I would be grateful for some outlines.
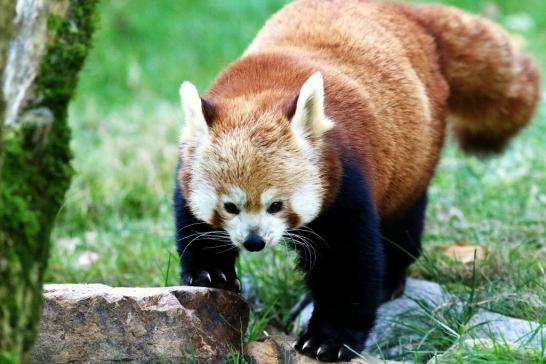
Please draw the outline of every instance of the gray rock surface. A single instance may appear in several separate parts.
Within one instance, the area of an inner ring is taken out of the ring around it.
[[[441,286],[437,283],[414,279],[408,279],[404,296],[386,303],[381,306],[378,312],[378,316],[375,327],[370,334],[367,344],[368,349],[373,349],[377,347],[391,335],[393,326],[392,321],[397,319],[403,314],[412,311],[420,309],[416,301],[423,300],[433,305],[437,305],[446,301],[448,296],[444,294]],[[299,315],[294,324],[294,333],[298,333],[306,324],[310,318],[313,310],[313,304],[309,304]]]
[[[473,328],[467,336],[473,339],[489,339],[491,338],[509,343],[516,344],[526,348],[542,349],[542,343],[546,343],[546,327],[536,322],[528,321],[511,317],[496,313],[482,310],[476,313],[467,324],[467,328]]]
[[[44,303],[38,338],[31,356],[31,363],[105,363],[119,361],[141,363],[174,362],[186,363],[190,358],[208,362],[218,361],[240,348],[241,336],[245,332],[248,322],[248,306],[239,295],[226,291],[213,289],[192,287],[142,288],[114,288],[100,284],[53,284],[44,286]]]
[[[270,336],[261,340],[248,343],[246,347],[246,354],[249,360],[253,364],[317,364],[322,362],[306,356],[297,353],[293,346],[296,338],[288,336]],[[354,359],[349,363],[353,364],[395,364],[399,362],[381,360],[368,354],[363,354],[361,359]],[[339,362],[342,363],[347,363],[349,362]]]
[[[404,314],[415,312],[421,310],[418,301],[424,301],[429,305],[435,307],[449,300],[449,296],[444,293],[440,285],[436,283],[422,280],[412,279],[408,279],[403,297],[388,302],[382,305],[378,311],[378,315],[376,324],[367,341],[367,349],[375,351],[380,348],[383,353],[388,349],[384,347],[387,341],[391,340],[394,332],[395,326],[393,322],[400,319]],[[401,342],[408,342],[410,338],[399,338]]]
[[[370,335],[366,344],[366,350],[371,353],[388,357],[394,356],[398,357],[407,349],[413,347],[415,343],[421,340],[422,336],[408,334],[400,335],[398,329],[398,323],[402,322],[405,315],[417,314],[424,312],[418,302],[422,302],[431,310],[445,305],[460,310],[461,304],[455,297],[444,292],[439,284],[421,280],[409,279],[403,296],[382,305],[378,311],[378,317],[375,326]],[[536,322],[531,322],[483,310],[474,314],[467,325],[468,333],[465,339],[480,342],[491,338],[524,348],[531,348],[542,349],[542,343],[546,342],[546,327]],[[305,326],[312,314],[313,305],[309,304],[296,319],[294,327],[294,333],[298,333]],[[411,321],[413,326],[419,321]]]

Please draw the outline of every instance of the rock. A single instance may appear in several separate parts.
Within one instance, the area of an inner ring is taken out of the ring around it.
[[[397,337],[397,342],[393,343],[393,339],[396,327],[393,321],[398,320],[405,314],[422,310],[417,301],[423,301],[428,305],[434,307],[438,306],[448,300],[449,296],[444,293],[440,285],[436,283],[422,280],[412,279],[408,279],[403,297],[388,302],[384,304],[379,308],[376,323],[367,341],[366,346],[367,350],[375,352],[380,352],[385,355],[392,355],[398,352],[402,349],[402,343],[411,343],[413,338],[407,337]],[[393,349],[389,348],[395,344]]]
[[[511,317],[496,313],[482,310],[476,313],[467,324],[467,328],[470,328],[470,333],[466,336],[471,339],[489,339],[493,338],[505,342],[523,345],[524,347],[528,348],[543,349],[543,343],[546,342],[546,327],[536,322],[528,321]]]
[[[368,347],[372,346],[381,341],[381,338],[385,337],[392,320],[404,313],[419,308],[419,305],[414,301],[419,300],[423,300],[431,304],[436,305],[446,300],[446,298],[440,285],[436,283],[422,280],[412,279],[408,279],[403,297],[387,302],[379,308],[376,324],[368,340]],[[294,322],[294,334],[303,329],[310,318],[313,310],[313,304],[311,303],[304,308]]]
[[[214,362],[224,359],[231,353],[240,349],[241,338],[248,324],[248,308],[241,296],[224,290],[191,287],[141,288],[114,288],[100,284],[52,284],[44,286],[44,303],[38,338],[31,355],[31,363],[83,363],[126,361],[138,363],[167,362],[187,362],[189,358],[207,362]]]
[[[405,350],[413,347],[415,343],[420,341],[423,337],[418,334],[408,334],[400,335],[399,326],[394,321],[400,320],[404,315],[423,312],[418,302],[423,302],[425,306],[433,309],[443,305],[450,305],[456,309],[462,307],[460,302],[454,296],[444,293],[439,284],[422,280],[408,279],[404,296],[386,303],[379,308],[377,321],[366,343],[367,352],[384,357],[402,357]],[[538,323],[514,318],[495,313],[481,310],[476,313],[467,324],[467,333],[465,344],[470,345],[472,341],[482,346],[490,339],[500,340],[505,343],[526,348],[542,349],[546,338],[546,328]],[[294,326],[296,330],[303,328],[311,316],[313,305],[309,304],[300,314],[296,320]],[[411,325],[418,325],[420,321],[413,321]]]
[[[436,283],[422,280],[412,279],[408,279],[403,297],[388,302],[382,305],[379,309],[376,324],[369,337],[366,344],[366,350],[383,355],[394,355],[403,349],[402,342],[410,343],[413,338],[407,337],[396,337],[397,342],[393,342],[395,326],[392,321],[399,319],[401,315],[421,309],[417,301],[421,300],[434,307],[443,303],[449,299],[449,296],[444,293],[440,285]],[[294,333],[298,333],[306,324],[311,316],[313,309],[313,304],[310,304],[304,308],[294,323]]]
[[[296,338],[288,336],[270,336],[261,340],[248,343],[246,347],[246,354],[251,364],[283,364],[287,363],[296,364],[316,364],[322,362],[300,354],[293,348]],[[364,353],[361,359],[355,359],[349,362],[352,364],[377,364],[381,363],[392,364],[400,363],[398,362],[381,360],[368,354]],[[350,363],[348,362],[340,362],[343,363]]]

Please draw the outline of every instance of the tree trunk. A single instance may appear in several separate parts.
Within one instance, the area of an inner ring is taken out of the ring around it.
[[[89,49],[95,22],[94,10],[97,0],[0,0],[0,75],[3,83],[0,92],[0,363],[25,362],[33,343],[40,314],[43,277],[50,251],[50,232],[73,173],[70,163],[71,153],[69,148],[70,132],[67,122],[67,106],[77,83],[77,76]]]
[[[6,62],[8,45],[12,31],[13,23],[13,19],[15,15],[15,5],[12,0],[0,0],[0,8],[2,11],[0,14],[0,75],[2,74],[1,70],[3,70]],[[3,157],[2,148],[2,139],[3,123],[6,104],[3,95],[2,87],[0,87],[0,174],[2,170],[2,155]]]

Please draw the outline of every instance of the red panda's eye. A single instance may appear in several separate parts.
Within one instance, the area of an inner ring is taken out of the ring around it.
[[[239,209],[234,203],[228,202],[226,203],[224,203],[224,207],[227,212],[231,214],[239,214],[240,210]]]
[[[273,214],[278,212],[282,209],[283,205],[284,204],[280,201],[275,201],[277,202],[273,202],[268,208],[267,211],[268,213]]]

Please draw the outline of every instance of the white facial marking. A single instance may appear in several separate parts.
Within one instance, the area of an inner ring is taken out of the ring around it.
[[[271,214],[264,213],[260,222],[258,233],[263,237],[266,242],[266,246],[274,246],[281,240],[283,235],[287,228],[286,222],[282,219]]]
[[[281,219],[265,212],[255,213],[249,213],[242,211],[241,213],[226,221],[224,227],[229,234],[232,241],[238,247],[243,248],[243,244],[247,236],[252,232],[256,233],[263,238],[266,243],[266,247],[274,246],[280,241],[287,227],[286,223]]]
[[[236,186],[231,186],[227,188],[227,193],[222,195],[221,198],[222,203],[226,203],[229,202],[235,204],[240,210],[245,204],[247,199],[246,194],[242,189]]]
[[[214,189],[210,186],[203,182],[196,184],[191,188],[189,196],[190,202],[190,206],[193,213],[197,218],[210,223],[211,222],[214,210],[216,208],[217,204],[218,197]]]
[[[318,186],[309,184],[304,186],[300,188],[292,195],[290,200],[291,204],[292,210],[299,215],[301,219],[301,223],[306,223],[310,222],[317,217],[320,211],[322,202],[320,190]]]
[[[267,208],[276,199],[277,189],[270,189],[263,192],[261,196],[261,208],[259,212],[248,212],[242,208],[240,213],[225,221],[224,228],[228,232],[233,243],[237,246],[244,249],[243,244],[247,236],[253,232],[263,238],[266,243],[266,247],[276,245],[281,239],[287,227],[286,222],[281,218],[267,212]],[[232,189],[233,194],[230,198],[235,199],[235,195],[245,195],[245,201],[247,196],[241,189]],[[241,207],[245,204],[240,204]]]
[[[277,191],[274,187],[270,189],[266,190],[262,193],[260,197],[261,205],[267,209],[267,208],[274,200],[277,193]]]

